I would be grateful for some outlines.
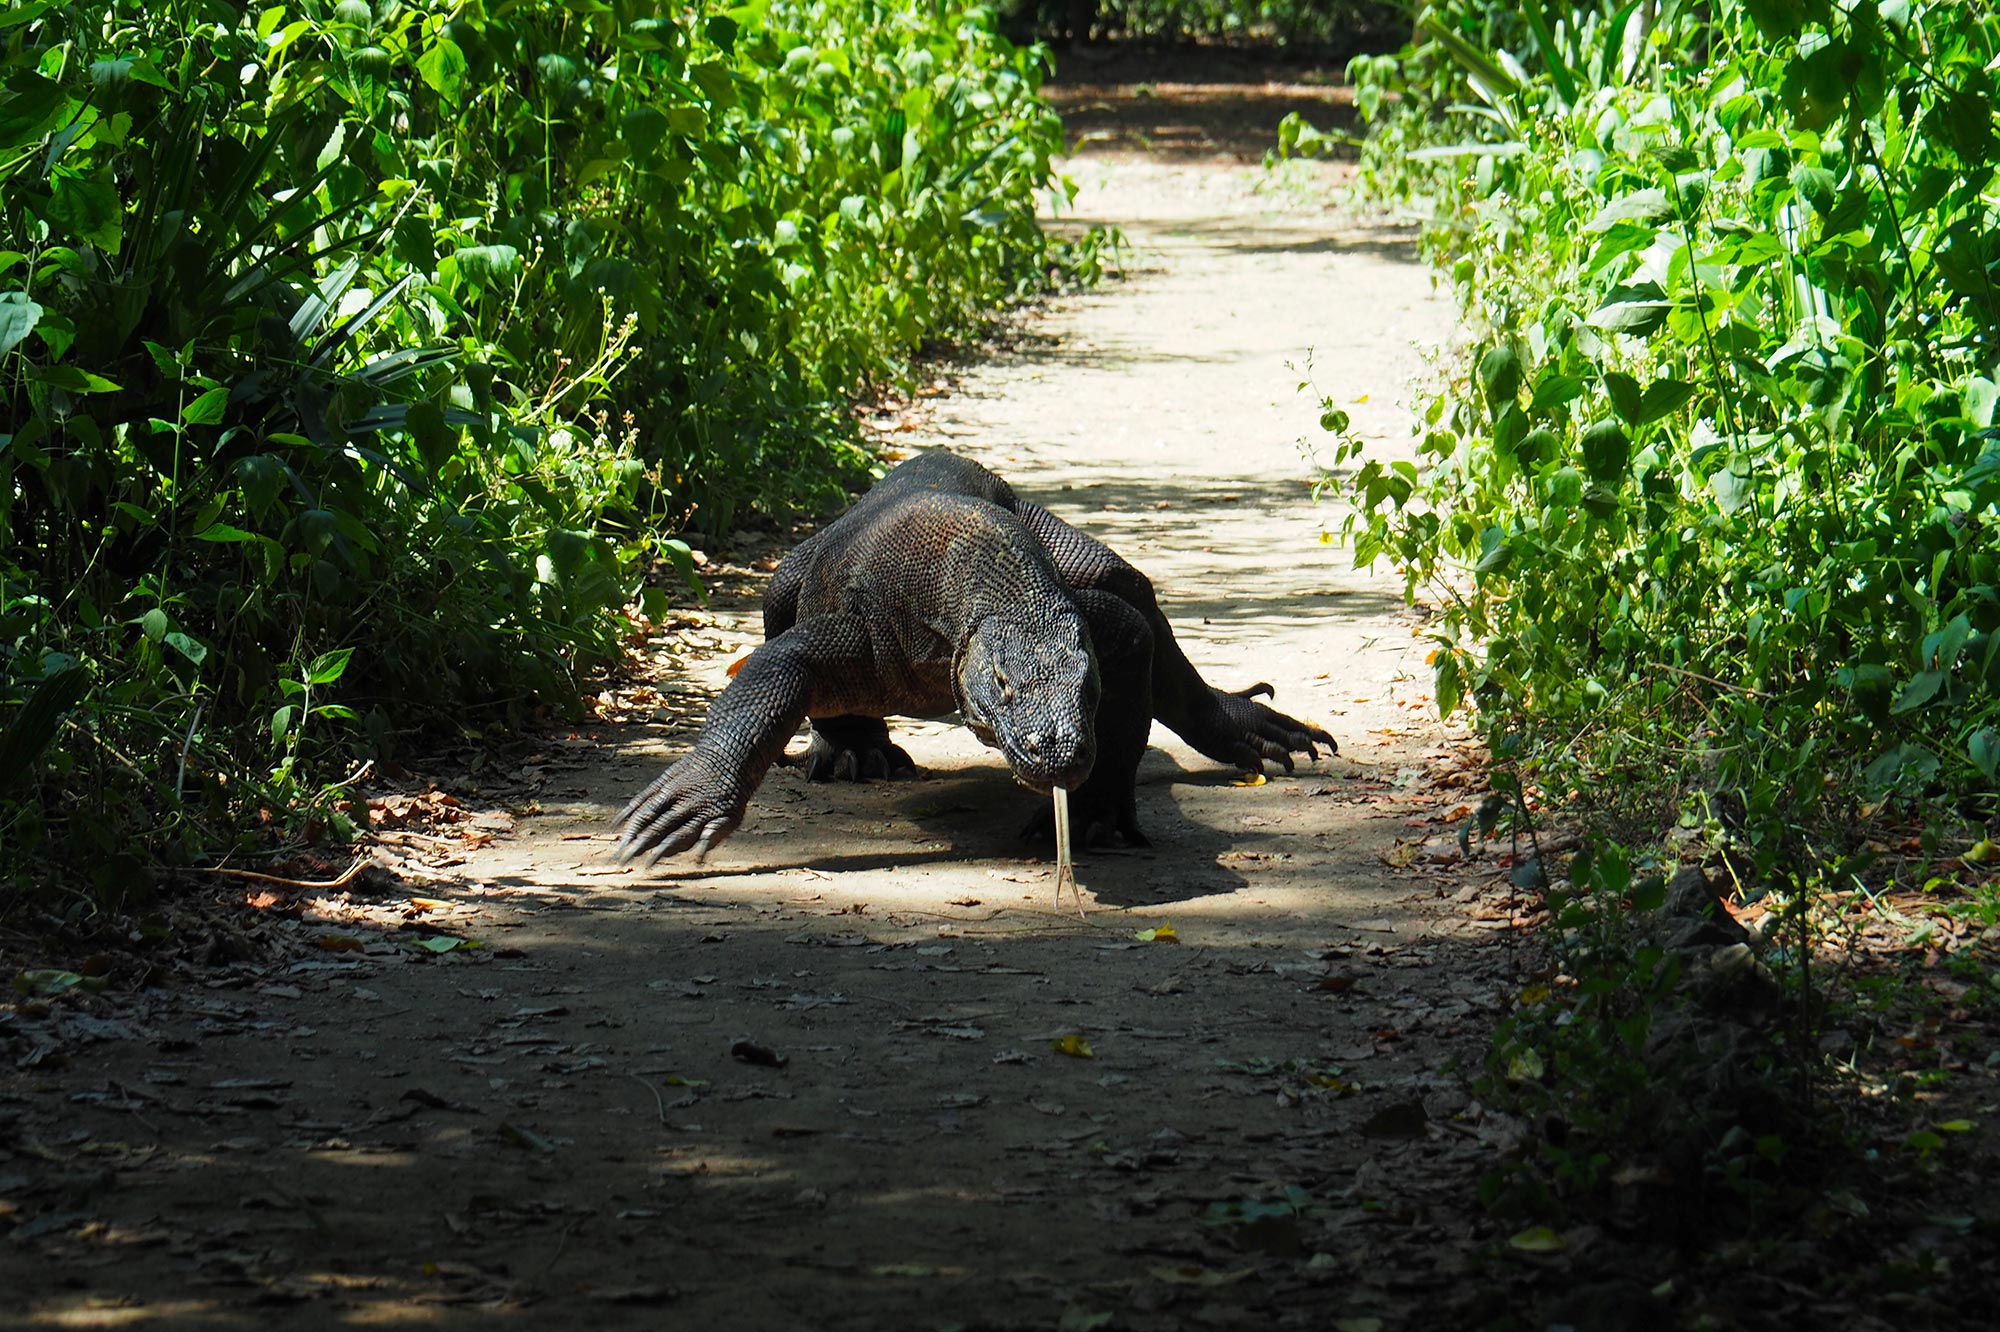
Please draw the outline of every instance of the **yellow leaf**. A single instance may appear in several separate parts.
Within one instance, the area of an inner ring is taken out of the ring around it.
[[[1520,1002],[1525,1005],[1531,1005],[1543,1002],[1549,998],[1551,993],[1550,987],[1545,984],[1537,984],[1529,986],[1521,992]]]
[[[1268,779],[1262,772],[1251,774],[1244,774],[1233,780],[1232,785],[1240,787],[1255,787],[1267,784]]]
[[[1424,657],[1424,665],[1434,665],[1441,650],[1434,648]]]
[[[318,937],[317,944],[322,950],[336,952],[365,952],[365,946],[361,940],[353,936],[340,934],[329,934]]]
[[[2000,848],[1990,839],[1981,839],[1963,854],[1961,859],[1968,863],[1986,863],[2000,858]]]
[[[1961,1119],[1942,1122],[1936,1125],[1937,1129],[1944,1132],[1961,1133],[1970,1131],[1976,1127],[1976,1121]]]
[[[1178,936],[1171,922],[1166,922],[1159,926],[1134,932],[1133,937],[1140,942],[1178,942]]]
[[[1559,1253],[1567,1249],[1567,1242],[1562,1236],[1547,1226],[1535,1226],[1515,1234],[1509,1241],[1510,1246],[1520,1251],[1532,1253]]]
[[[1329,531],[1323,531],[1319,535],[1318,540],[1320,544],[1332,544],[1334,540],[1333,534]]]
[[[1058,1052],[1073,1057],[1087,1059],[1095,1059],[1095,1054],[1091,1046],[1081,1035],[1070,1033],[1057,1038],[1051,1042],[1051,1047]]]
[[[1364,392],[1353,400],[1357,405],[1366,403],[1370,400],[1371,394]]]
[[[1530,1048],[1513,1058],[1508,1064],[1506,1075],[1509,1081],[1518,1082],[1532,1082],[1541,1080],[1545,1072],[1545,1064],[1538,1052]]]

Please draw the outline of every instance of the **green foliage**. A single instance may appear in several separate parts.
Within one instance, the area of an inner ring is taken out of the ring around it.
[[[1926,801],[1935,818],[1992,815],[2000,716],[2000,433],[1995,427],[2000,213],[1992,63],[2000,50],[2000,18],[1960,3],[1681,4],[1610,4],[1537,10],[1460,0],[1424,12],[1419,43],[1398,57],[1355,62],[1361,107],[1381,122],[1363,167],[1377,193],[1430,209],[1426,249],[1449,274],[1479,343],[1474,355],[1423,405],[1418,470],[1370,459],[1354,472],[1356,557],[1389,557],[1439,603],[1439,702],[1471,697],[1495,734],[1518,730],[1556,793],[1646,781],[1665,793],[1726,792],[1727,825],[1753,855],[1751,882],[1780,878],[1795,828],[1832,829],[1885,800]]]
[[[311,0],[246,9],[194,0],[10,9],[0,28],[0,744],[38,765],[29,791],[0,806],[0,862],[55,845],[83,857],[211,844],[256,811],[281,816],[311,796],[327,737],[372,754],[425,716],[573,698],[577,674],[615,654],[626,605],[655,561],[692,571],[679,529],[725,530],[745,507],[822,503],[865,466],[845,411],[849,394],[905,373],[907,355],[1064,269],[1095,271],[1094,241],[1058,253],[1033,218],[1061,126],[1038,97],[1039,55],[1002,40],[977,5],[892,6],[865,0],[764,0],[732,10],[658,12],[631,0],[583,5]]]
[[[1390,46],[1409,30],[1402,6],[1385,0],[1123,0],[1119,3],[1099,3],[1095,0],[1015,0],[1009,12],[1047,36],[1085,38],[1116,33],[1126,38],[1275,41],[1279,44],[1345,48],[1377,44],[1387,34]]]

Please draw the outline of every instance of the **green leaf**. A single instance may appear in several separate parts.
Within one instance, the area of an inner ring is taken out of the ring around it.
[[[1604,303],[1587,318],[1586,324],[1602,331],[1638,336],[1652,332],[1664,324],[1672,307],[1659,287],[1651,282],[1614,288]]]
[[[24,291],[0,292],[0,356],[4,356],[28,336],[40,321],[45,310]]]
[[[1556,507],[1577,507],[1582,503],[1584,486],[1584,475],[1574,467],[1564,466],[1547,475],[1546,482],[1549,505]]]
[[[461,246],[452,254],[462,276],[480,285],[491,285],[512,278],[520,273],[522,267],[518,249],[511,244]]]
[[[101,376],[66,365],[32,366],[29,372],[31,379],[74,393],[103,393],[120,391],[120,386]]]
[[[1939,670],[1920,671],[1912,677],[1900,692],[1891,710],[1895,715],[1911,712],[1924,706],[1934,698],[1948,679],[1948,672]]]
[[[1547,1226],[1535,1226],[1517,1233],[1508,1240],[1510,1247],[1522,1252],[1546,1254],[1565,1252],[1569,1245],[1562,1235]]]
[[[1941,766],[1938,758],[1920,745],[1907,742],[1886,751],[1870,764],[1864,773],[1864,783],[1877,794],[1924,785],[1934,778]]]
[[[346,669],[354,650],[350,647],[330,651],[319,655],[307,669],[306,682],[313,685],[331,684],[339,680]]]
[[[1789,178],[1800,196],[1806,200],[1816,213],[1824,215],[1832,211],[1837,193],[1837,180],[1832,171],[1822,167],[1800,165],[1793,168]]]
[[[145,637],[151,641],[158,642],[163,640],[169,628],[169,619],[164,609],[159,607],[154,607],[139,617],[137,621]]]
[[[17,973],[12,984],[15,992],[24,996],[49,997],[83,984],[85,978],[79,973],[55,969],[28,969]]]
[[[419,58],[417,63],[418,71],[424,82],[446,103],[455,104],[460,100],[462,85],[468,66],[463,50],[448,37],[439,37]]]
[[[39,143],[62,113],[66,100],[61,84],[29,70],[22,70],[6,80],[8,98],[0,104],[0,152],[25,148]],[[10,18],[19,11],[0,11]]]
[[[58,175],[52,183],[52,195],[47,215],[69,238],[87,242],[109,253],[118,253],[121,238],[122,206],[117,190],[110,184],[94,180]]]
[[[1643,405],[1643,395],[1637,380],[1629,374],[1613,371],[1605,371],[1601,377],[1615,412],[1620,418],[1633,425],[1639,424]]]
[[[1633,423],[1641,425],[1648,424],[1674,413],[1694,396],[1696,386],[1676,379],[1660,379],[1647,386],[1637,410]]]
[[[1615,199],[1603,206],[1583,228],[1588,233],[1604,232],[1621,222],[1649,223],[1666,219],[1673,215],[1673,209],[1663,189],[1644,189]]]
[[[168,646],[173,648],[197,667],[203,664],[208,654],[208,647],[183,632],[173,631],[166,634],[163,641]]]
[[[1970,759],[1990,782],[2000,781],[2000,729],[1986,727],[1974,733],[1969,739],[1967,748]]]
[[[1615,422],[1602,420],[1586,429],[1581,440],[1581,447],[1584,470],[1593,480],[1608,483],[1623,479],[1628,469],[1631,453],[1631,441],[1624,429]]]
[[[1489,406],[1497,411],[1503,403],[1512,403],[1517,396],[1523,379],[1523,370],[1517,354],[1511,346],[1503,342],[1490,349],[1481,360],[1477,371]]]
[[[229,389],[222,387],[216,387],[207,390],[185,406],[181,414],[183,425],[210,425],[221,423],[229,398]]]
[[[1530,406],[1530,414],[1538,414],[1552,407],[1568,403],[1581,395],[1584,381],[1579,377],[1555,373],[1544,374],[1535,387]]]
[[[1549,77],[1564,107],[1574,106],[1578,98],[1578,86],[1548,26],[1542,11],[1542,0],[1523,0],[1521,10],[1541,50]]]
[[[26,777],[32,770],[32,765],[58,732],[64,715],[81,700],[90,682],[89,672],[83,665],[72,664],[52,672],[37,684],[0,733],[0,789]]]

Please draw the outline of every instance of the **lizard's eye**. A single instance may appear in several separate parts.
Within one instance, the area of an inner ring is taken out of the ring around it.
[[[1011,685],[1003,671],[996,667],[993,671],[993,682],[996,689],[1004,700],[1011,701],[1013,693]]]

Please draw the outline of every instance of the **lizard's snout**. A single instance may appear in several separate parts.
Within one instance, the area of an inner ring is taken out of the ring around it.
[[[1059,729],[1036,729],[1017,733],[1010,760],[1017,776],[1025,784],[1043,793],[1056,786],[1074,789],[1086,779],[1095,760],[1095,748],[1091,735],[1079,732],[1066,732]]]

